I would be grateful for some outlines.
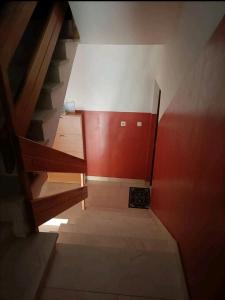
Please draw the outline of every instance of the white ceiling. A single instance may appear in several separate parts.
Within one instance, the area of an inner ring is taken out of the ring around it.
[[[159,44],[167,42],[170,38],[175,30],[180,13],[182,4],[182,2],[176,1],[70,1],[70,4],[74,18],[80,34],[81,43],[102,44]]]

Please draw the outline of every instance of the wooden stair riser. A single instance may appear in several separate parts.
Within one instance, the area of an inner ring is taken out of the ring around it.
[[[48,139],[49,141],[48,145],[53,145],[54,140],[59,120],[60,113],[63,111],[63,107],[64,99],[68,82],[72,67],[72,65],[76,51],[77,43],[69,41],[71,42],[65,42],[65,47],[67,50],[67,54],[69,57],[67,63],[60,64],[59,66],[51,66],[49,72],[52,72],[52,76],[56,76],[55,78],[51,77],[51,81],[58,78],[58,82],[62,82],[60,87],[52,91],[50,96],[46,90],[40,95],[44,96],[44,99],[39,98],[40,105],[39,107],[47,106],[51,109],[55,109],[58,113],[53,113],[51,117],[52,120],[48,119],[49,120],[32,120],[30,125],[28,137],[36,141],[40,141]],[[46,98],[47,102],[45,103]]]
[[[61,107],[63,103],[64,97],[63,99],[64,94],[64,90],[63,83],[60,84],[59,87],[51,90],[42,90],[41,94],[40,95],[39,100],[37,104],[37,109],[47,110],[51,109],[55,109],[60,106]]]
[[[31,118],[37,103],[41,90],[41,88],[44,82],[53,53],[55,48],[62,24],[64,16],[64,11],[63,11],[60,3],[55,3],[51,14],[46,24],[43,32],[42,37],[39,43],[32,62],[32,65],[30,65],[23,88],[20,94],[16,103],[16,132],[20,135],[24,136],[27,132]],[[27,102],[28,95],[33,99],[28,104]],[[26,115],[23,114],[26,109]]]
[[[29,138],[35,141],[43,141],[48,140],[47,146],[51,146],[53,144],[57,128],[60,115],[61,111],[55,110],[56,111],[52,111],[51,117],[49,119],[45,120],[32,120],[31,123],[29,131]]]
[[[62,29],[60,33],[60,38],[66,38],[70,39],[79,38],[79,34],[78,33],[75,25],[73,20],[71,19],[69,20],[65,20],[63,24]]]

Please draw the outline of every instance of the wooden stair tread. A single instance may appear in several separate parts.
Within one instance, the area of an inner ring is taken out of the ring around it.
[[[58,235],[57,233],[35,233],[26,238],[16,238],[11,243],[7,249],[7,251],[0,259],[0,267],[1,273],[5,275],[1,277],[0,288],[1,300],[15,299],[34,300],[41,283],[42,279],[45,274],[49,262],[54,252],[56,242]]]
[[[57,109],[51,109],[49,110],[36,110],[33,115],[32,117],[32,121],[39,121],[44,122],[50,119],[55,114],[56,110]]]
[[[79,39],[65,38],[60,38],[59,37],[58,42],[65,42],[63,43],[68,42],[74,42],[79,43]]]
[[[42,145],[47,145],[49,143],[49,139],[47,139],[45,140],[37,142]]]
[[[68,59],[52,59],[51,61],[51,65],[56,66],[58,66],[66,64],[70,62],[70,60]]]
[[[49,91],[51,91],[59,88],[65,83],[63,82],[48,82],[44,84],[42,88],[42,90]]]

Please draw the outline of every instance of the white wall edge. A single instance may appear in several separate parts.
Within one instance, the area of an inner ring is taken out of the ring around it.
[[[87,176],[86,179],[92,181],[96,181],[113,182],[122,182],[126,183],[137,184],[146,186],[149,185],[149,182],[144,180],[138,179],[121,178],[108,177],[92,176]]]

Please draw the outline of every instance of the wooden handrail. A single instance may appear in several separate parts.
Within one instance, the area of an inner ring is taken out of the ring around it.
[[[23,88],[21,92],[17,101],[15,109],[16,127],[16,131],[18,135],[25,136],[29,126],[31,118],[37,102],[40,92],[42,88],[43,84],[51,59],[63,22],[65,13],[65,4],[57,2],[54,5],[51,13],[45,26],[42,36],[40,40],[27,74]]]
[[[67,191],[57,194],[35,199],[32,202],[32,206],[36,223],[36,227],[42,224],[48,220],[54,217],[63,211],[80,202],[84,199],[88,197],[88,193],[86,185],[85,187],[83,187]]]
[[[40,171],[55,172],[66,172],[81,173],[85,173],[87,168],[86,161],[84,160],[54,149],[40,144],[28,139],[22,137],[18,137],[22,155],[24,166],[24,170],[27,172],[36,172]]]
[[[0,63],[2,67],[6,70],[13,56],[20,41],[30,19],[35,8],[37,4],[37,1],[10,1],[6,4],[7,6],[7,10],[4,14],[0,21]]]

